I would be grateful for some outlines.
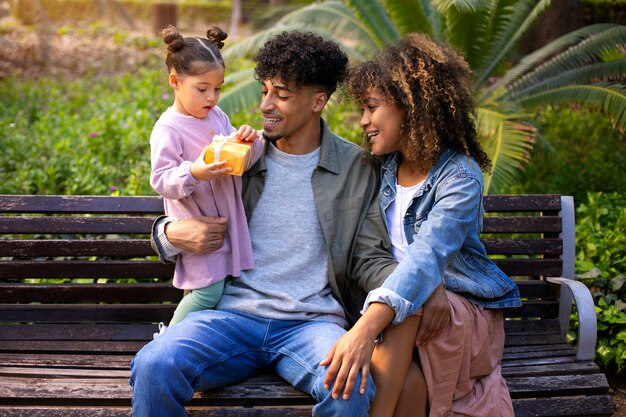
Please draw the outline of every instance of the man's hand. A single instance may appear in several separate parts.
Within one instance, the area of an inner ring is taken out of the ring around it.
[[[443,282],[433,293],[423,305],[423,314],[416,339],[416,345],[421,345],[425,344],[431,339],[437,336],[449,323],[451,319],[451,309]]]
[[[184,251],[200,253],[206,253],[211,252],[221,247],[223,243],[224,232],[226,231],[228,218],[200,216],[167,223],[165,227],[165,234],[169,242],[180,249]]]

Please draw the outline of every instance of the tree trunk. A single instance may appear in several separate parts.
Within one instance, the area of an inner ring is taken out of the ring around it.
[[[584,25],[582,10],[579,0],[552,0],[552,4],[537,21],[535,25],[527,32],[520,45],[520,52],[525,55],[545,45],[555,39]]]

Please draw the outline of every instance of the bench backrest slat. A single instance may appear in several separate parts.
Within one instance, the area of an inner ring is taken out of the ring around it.
[[[158,215],[163,213],[163,203],[160,198],[148,196],[142,197],[122,196],[118,197],[102,196],[53,196],[31,195],[2,195],[0,199],[0,213],[61,213],[76,214],[81,213],[85,214],[96,213],[105,214],[109,213],[154,214]]]
[[[32,240],[0,240],[0,257],[42,257],[46,258],[53,257],[88,257],[92,256],[109,257],[140,257],[155,256],[154,250],[146,239],[139,239],[117,240],[110,239],[92,240],[65,240],[61,239],[39,240],[30,239]]]
[[[78,216],[61,216],[57,217],[47,216],[38,217],[32,216],[12,216],[10,217],[0,217],[0,233],[7,234],[127,234],[144,234],[150,232],[150,227],[157,216],[149,217],[128,217],[96,216],[92,217]]]

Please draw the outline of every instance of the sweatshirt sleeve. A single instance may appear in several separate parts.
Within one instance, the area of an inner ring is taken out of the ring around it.
[[[194,161],[187,161],[182,158],[183,153],[182,142],[182,138],[171,127],[157,124],[154,128],[150,139],[151,151],[151,168],[150,183],[153,189],[163,197],[170,199],[180,199],[190,195],[201,181],[195,179],[191,173],[191,167]]]

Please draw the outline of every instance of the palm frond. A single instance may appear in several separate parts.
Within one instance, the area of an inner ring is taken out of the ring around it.
[[[479,97],[479,101],[483,101],[493,94],[497,90],[501,92],[524,74],[539,66],[541,63],[545,62],[551,57],[573,45],[574,45],[595,34],[617,26],[613,24],[597,24],[583,27],[568,33],[556,39],[548,44],[526,56],[516,65],[507,71],[506,74],[502,77],[488,89],[481,93]]]
[[[487,39],[487,34],[489,27],[489,19],[490,13],[489,9],[485,9],[479,10],[473,13],[463,13],[451,7],[445,14],[448,39],[447,40],[458,52],[462,54],[472,69],[484,59],[484,50]]]
[[[258,32],[253,35],[239,41],[224,49],[223,56],[225,60],[240,57],[251,57],[273,36],[290,30],[309,31],[314,32],[327,39],[332,39],[338,41],[342,46],[351,61],[356,62],[361,62],[377,51],[367,48],[363,48],[363,44],[359,43],[352,45],[352,42],[341,42],[332,32],[325,30],[314,24],[307,24],[299,22],[291,22],[293,23],[282,25],[277,25],[269,29]],[[365,49],[366,55],[361,49]]]
[[[531,26],[544,11],[549,7],[551,0],[521,0],[515,4],[507,16],[500,16],[501,22],[509,22],[493,41],[490,51],[485,60],[484,67],[474,69],[477,71],[476,86],[482,86],[494,70],[511,51],[512,49]]]
[[[259,83],[253,76],[253,70],[245,70],[238,73],[233,73],[230,77],[226,77],[225,83],[235,80],[236,84],[220,95],[219,106],[226,114],[233,114],[237,112],[251,110],[257,107],[260,101],[260,93],[261,91]]]
[[[301,8],[286,15],[277,22],[277,24],[290,26],[299,25],[334,34],[336,39],[341,39],[344,44],[349,43],[353,44],[360,52],[366,56],[370,56],[380,49],[382,46],[375,32],[356,17],[354,11],[345,4],[339,1],[328,1],[320,3],[315,3]]]
[[[485,193],[494,193],[503,187],[514,183],[523,169],[523,165],[530,159],[535,138],[535,128],[524,122],[524,115],[518,114],[506,114],[497,110],[481,107],[477,111],[479,136],[483,148],[492,161],[492,173],[485,176]]]
[[[429,17],[434,13],[431,4],[427,1],[403,0],[383,0],[384,6],[398,31],[402,36],[412,32],[419,32],[434,36],[432,23]]]
[[[574,69],[581,66],[600,61],[604,53],[617,49],[622,50],[626,49],[626,26],[613,26],[603,31],[594,33],[578,43],[557,54],[545,62],[534,69],[522,75],[518,80],[514,80],[507,88],[507,95],[512,95],[530,85],[534,84],[539,80],[553,77],[557,77],[564,72]]]
[[[467,14],[472,13],[489,8],[492,2],[491,0],[433,0],[432,3],[437,9],[440,13],[445,14],[451,9],[454,9],[461,13]]]
[[[400,35],[393,22],[381,2],[377,0],[345,0],[348,5],[355,13],[358,19],[362,21],[364,25],[372,29],[376,35],[376,38],[379,42],[379,46],[383,46],[399,39]]]
[[[529,107],[541,104],[558,104],[575,102],[592,109],[600,109],[608,114],[613,121],[615,128],[623,132],[626,131],[626,88],[623,84],[611,83],[587,85],[570,85],[536,93],[525,97],[521,101],[522,105]]]
[[[524,97],[538,92],[545,91],[568,85],[580,85],[591,84],[610,81],[617,81],[623,79],[626,73],[626,58],[615,61],[594,63],[586,66],[565,71],[548,78],[537,78],[535,83],[528,86],[522,89],[518,89],[506,95],[507,98],[515,100],[519,99],[523,100]]]

